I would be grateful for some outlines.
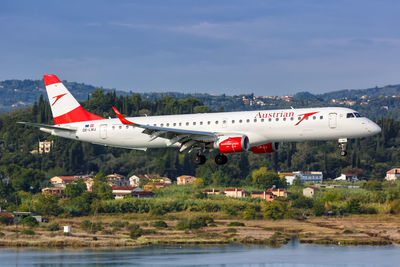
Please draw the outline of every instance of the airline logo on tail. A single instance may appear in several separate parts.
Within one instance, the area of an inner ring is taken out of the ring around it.
[[[56,75],[44,75],[43,77],[47,92],[50,103],[52,102],[51,106],[54,122],[57,125],[61,124],[65,124],[77,122],[92,121],[97,120],[101,120],[105,119],[101,117],[86,111],[83,108],[76,99],[72,96],[68,90],[57,77]]]
[[[67,94],[68,93],[66,93],[56,96],[52,97],[55,98],[56,98],[52,105],[53,106],[59,99]]]

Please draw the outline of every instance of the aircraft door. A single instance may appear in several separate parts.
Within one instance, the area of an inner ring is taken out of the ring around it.
[[[102,139],[106,139],[107,137],[107,124],[101,124],[100,127],[100,136]]]
[[[335,129],[337,126],[337,113],[329,113],[329,126],[331,129]]]

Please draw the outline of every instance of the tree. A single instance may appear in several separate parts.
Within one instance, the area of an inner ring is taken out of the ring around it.
[[[100,171],[94,178],[93,182],[92,191],[93,192],[101,199],[105,199],[105,200],[114,198],[112,192],[112,187],[106,183],[106,178],[104,174]]]
[[[84,179],[80,179],[74,183],[70,183],[66,185],[65,192],[65,196],[68,198],[74,198],[79,196],[83,193],[87,191],[87,187],[83,180]]]
[[[320,201],[316,202],[315,201],[312,209],[312,213],[313,211],[314,216],[321,216],[325,214],[325,207],[324,202]]]
[[[370,180],[366,182],[363,186],[364,189],[371,191],[378,191],[382,190],[382,182],[381,182],[377,180]]]
[[[259,188],[270,188],[274,186],[278,188],[285,188],[286,186],[286,181],[281,179],[277,173],[270,171],[269,171],[264,167],[259,168],[261,169],[255,170],[251,173],[252,179],[252,185]]]
[[[38,194],[36,200],[35,202],[34,200],[34,208],[35,212],[41,215],[46,215],[55,216],[59,215],[62,211],[62,209],[58,204],[58,200],[56,196],[49,194]]]
[[[287,207],[286,203],[279,201],[274,201],[272,202],[267,202],[264,208],[263,207],[264,217],[266,218],[275,220],[279,219],[283,219],[287,212]]]

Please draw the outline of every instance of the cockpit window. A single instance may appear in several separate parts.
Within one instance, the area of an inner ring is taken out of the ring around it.
[[[356,112],[353,114],[357,117],[361,117],[362,116],[358,113]]]
[[[347,113],[347,116],[345,117],[349,118],[353,118],[356,116],[352,113]]]

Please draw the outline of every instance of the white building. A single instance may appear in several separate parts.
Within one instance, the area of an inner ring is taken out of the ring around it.
[[[356,174],[349,173],[345,174],[340,174],[342,175],[334,179],[336,181],[344,181],[355,182],[359,180],[357,175]]]
[[[397,179],[399,176],[400,178],[400,168],[394,168],[390,170],[386,173],[386,175],[385,180],[389,181],[393,181]]]
[[[297,172],[287,173],[282,173],[282,175],[284,175],[286,180],[288,184],[292,185],[294,180],[297,178],[301,178],[300,179],[303,184],[305,183],[312,182],[313,184],[322,183],[323,177],[323,173],[319,171],[305,171],[307,172],[299,171],[295,171]]]

